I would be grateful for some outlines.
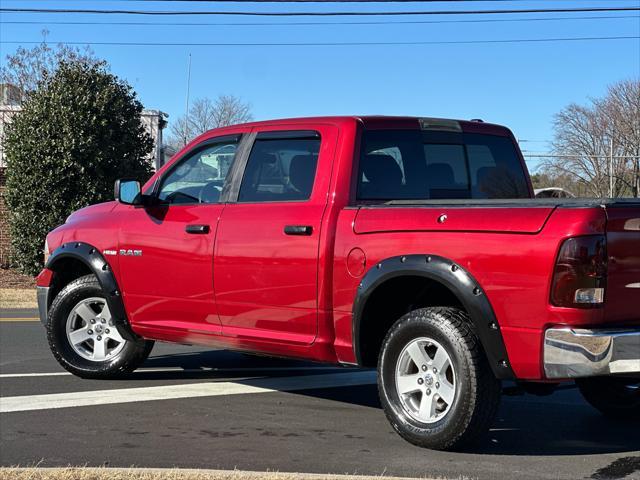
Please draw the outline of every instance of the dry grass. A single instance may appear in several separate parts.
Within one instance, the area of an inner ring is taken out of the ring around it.
[[[398,480],[400,477],[340,475],[306,474],[296,473],[234,471],[208,470],[166,469],[144,469],[86,468],[71,467],[67,468],[0,468],[0,480],[371,480],[384,478],[386,480]]]
[[[36,292],[35,288],[26,289],[8,288],[0,288],[0,308],[37,308]]]

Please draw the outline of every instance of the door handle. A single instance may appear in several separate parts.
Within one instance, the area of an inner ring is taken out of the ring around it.
[[[288,225],[284,227],[284,232],[286,235],[309,236],[311,235],[313,230],[312,226],[300,225]]]
[[[210,225],[205,225],[193,224],[191,225],[187,225],[185,228],[186,233],[191,234],[208,234],[210,230]]]

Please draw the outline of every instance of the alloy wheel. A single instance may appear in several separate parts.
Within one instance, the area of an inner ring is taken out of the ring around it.
[[[396,387],[401,405],[409,416],[421,423],[433,423],[442,419],[450,410],[456,396],[456,375],[450,355],[440,343],[428,337],[422,337],[413,340],[406,345],[399,356],[396,366],[395,375]]]
[[[104,298],[96,297],[91,297],[78,302],[69,313],[66,324],[66,334],[70,345],[77,354],[88,360],[99,362],[115,358],[124,348],[126,341],[120,334],[115,326],[110,310]]]

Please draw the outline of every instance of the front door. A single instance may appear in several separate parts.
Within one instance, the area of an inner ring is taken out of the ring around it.
[[[236,202],[228,204],[222,214],[215,249],[214,283],[217,305],[225,336],[285,343],[308,344],[313,342],[317,334],[318,259],[322,220],[327,204],[327,195],[336,139],[336,129],[328,126],[311,131],[291,130],[284,126],[258,130],[245,167]]]
[[[213,250],[218,223],[224,209],[220,195],[241,136],[233,135],[206,140],[197,145],[170,166],[158,181],[155,190],[158,204],[152,207],[124,206],[128,211],[123,212],[119,240],[119,259],[125,304],[134,329],[145,330],[152,337],[154,331],[184,331],[186,342],[189,333],[220,333],[221,327],[215,304],[213,289]]]

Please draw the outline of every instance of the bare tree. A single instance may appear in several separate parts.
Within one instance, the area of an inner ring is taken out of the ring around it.
[[[179,118],[170,126],[170,133],[168,144],[176,150],[184,146],[195,137],[204,132],[211,129],[251,121],[252,117],[250,104],[244,102],[239,98],[232,95],[220,95],[214,100],[207,98],[199,99],[194,102],[187,115]]]
[[[617,83],[609,88],[608,95],[600,105],[600,107],[610,119],[615,135],[611,136],[613,141],[621,155],[628,157],[628,167],[626,167],[622,182],[632,188],[634,197],[640,197],[640,80],[628,80]]]
[[[99,61],[88,46],[83,48],[72,47],[62,44],[58,44],[53,47],[46,43],[47,30],[42,30],[43,42],[29,49],[20,46],[15,53],[6,57],[6,65],[0,69],[0,82],[13,85],[18,89],[20,98],[12,99],[21,104],[28,93],[35,90],[40,82],[44,77],[53,73],[61,62],[79,62],[89,65],[97,65]]]
[[[599,197],[608,197],[612,186],[612,197],[630,196],[640,197],[640,80],[626,80],[610,86],[605,98],[591,99],[588,105],[571,104],[554,116],[555,137],[553,144],[557,157],[545,161],[542,166],[542,170],[555,178],[566,178],[585,186],[589,195]]]

